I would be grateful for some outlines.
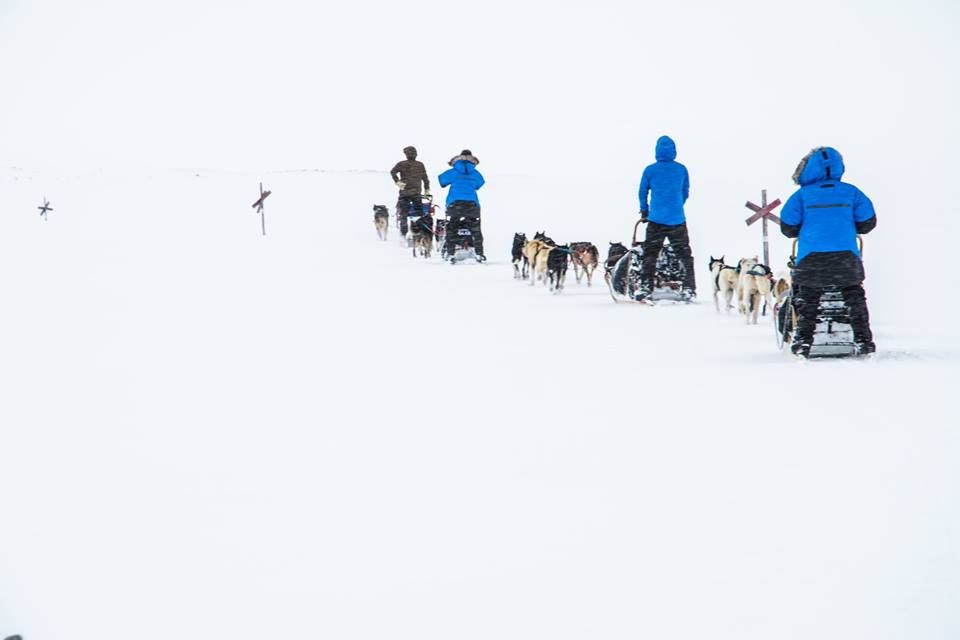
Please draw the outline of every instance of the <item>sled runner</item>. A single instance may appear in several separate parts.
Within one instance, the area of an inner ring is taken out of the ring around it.
[[[684,267],[672,246],[668,242],[664,244],[657,258],[655,276],[651,293],[641,301],[636,299],[640,288],[643,252],[643,244],[637,240],[637,232],[642,221],[638,220],[634,227],[631,248],[627,249],[620,243],[611,243],[605,265],[605,280],[615,303],[627,303],[653,304],[659,301],[687,302],[681,294]]]
[[[816,327],[810,347],[808,358],[841,358],[861,355],[854,340],[849,310],[839,287],[826,288],[820,297]],[[781,350],[795,341],[797,326],[797,313],[794,303],[794,286],[782,294],[774,303],[773,314],[777,344]],[[797,242],[794,240],[790,263],[792,269],[795,264]],[[862,256],[863,244],[862,237],[857,236]]]
[[[443,252],[444,258],[448,257],[451,264],[455,264],[466,260],[471,259],[481,262],[477,255],[474,245],[473,235],[469,227],[461,226],[457,226],[451,230],[448,224],[447,235],[453,235],[455,244],[455,248],[452,255],[448,255],[445,248]]]

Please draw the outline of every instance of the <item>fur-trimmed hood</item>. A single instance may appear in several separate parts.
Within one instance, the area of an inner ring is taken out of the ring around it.
[[[829,179],[840,180],[844,174],[845,168],[842,156],[837,150],[831,147],[816,147],[804,156],[794,171],[792,178],[797,185],[804,186]]]
[[[472,155],[465,155],[461,154],[454,157],[448,162],[449,166],[454,167],[459,161],[463,161],[468,162],[475,166],[479,165],[479,159]]]

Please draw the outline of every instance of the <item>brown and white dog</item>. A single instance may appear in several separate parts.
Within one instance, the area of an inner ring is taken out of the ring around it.
[[[523,245],[522,254],[526,259],[530,266],[530,279],[532,287],[539,278],[546,284],[547,259],[550,251],[555,245],[554,241],[548,237],[542,232],[537,232],[533,240],[529,240]]]
[[[773,296],[776,301],[780,301],[790,290],[792,286],[792,278],[790,269],[789,268],[780,272],[775,279],[773,287]]]
[[[717,313],[720,313],[719,297],[722,293],[725,303],[724,308],[728,313],[733,308],[732,299],[736,293],[739,298],[738,285],[738,277],[736,268],[725,264],[723,255],[718,259],[711,256],[709,263],[709,269],[713,277],[713,296]]]
[[[599,263],[599,252],[596,246],[589,242],[575,242],[570,244],[571,253],[570,257],[573,267],[577,283],[581,283],[581,277],[585,274],[588,287],[592,286],[592,276]]]
[[[375,227],[379,238],[385,242],[387,239],[387,232],[389,224],[389,209],[384,205],[373,205]]]

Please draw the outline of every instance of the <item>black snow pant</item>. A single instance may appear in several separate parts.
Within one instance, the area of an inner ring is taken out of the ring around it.
[[[652,221],[647,223],[646,238],[643,244],[643,255],[641,271],[641,282],[643,287],[649,290],[653,289],[656,270],[656,263],[665,239],[669,240],[684,267],[684,278],[681,286],[692,291],[696,291],[696,285],[693,260],[686,223],[675,225],[663,225]]]
[[[483,238],[481,229],[480,208],[476,202],[459,200],[453,202],[446,210],[448,221],[446,232],[446,254],[452,254],[456,249],[458,239],[458,229],[467,228],[471,232],[473,245],[478,255],[484,255],[483,246]]]
[[[794,285],[794,304],[797,314],[797,344],[812,344],[814,332],[816,328],[820,299],[826,289]],[[841,292],[845,303],[848,308],[855,342],[860,343],[872,343],[873,339],[869,324],[869,317],[864,290],[861,285],[842,287]]]
[[[423,215],[423,202],[420,195],[408,196],[401,195],[397,202],[397,209],[400,225],[400,231],[401,235],[406,235],[408,231],[408,217],[412,217],[417,218]]]

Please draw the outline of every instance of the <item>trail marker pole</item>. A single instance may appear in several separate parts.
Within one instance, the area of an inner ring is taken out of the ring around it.
[[[782,204],[779,198],[768,204],[767,201],[767,190],[763,188],[760,207],[749,201],[744,205],[755,213],[747,218],[745,222],[749,226],[758,220],[762,220],[763,253],[765,266],[770,267],[768,229],[768,219],[772,220],[779,225],[780,221],[779,217],[772,213],[774,209]]]
[[[262,182],[260,184],[260,197],[252,206],[261,215],[262,235],[266,236],[265,227],[264,201],[272,192],[268,190],[264,192]]]
[[[53,208],[48,205],[50,205],[49,200],[48,202],[45,196],[43,200],[43,206],[37,207],[40,211],[40,215],[44,218],[44,221],[47,221],[47,214],[49,211],[53,211]]]

